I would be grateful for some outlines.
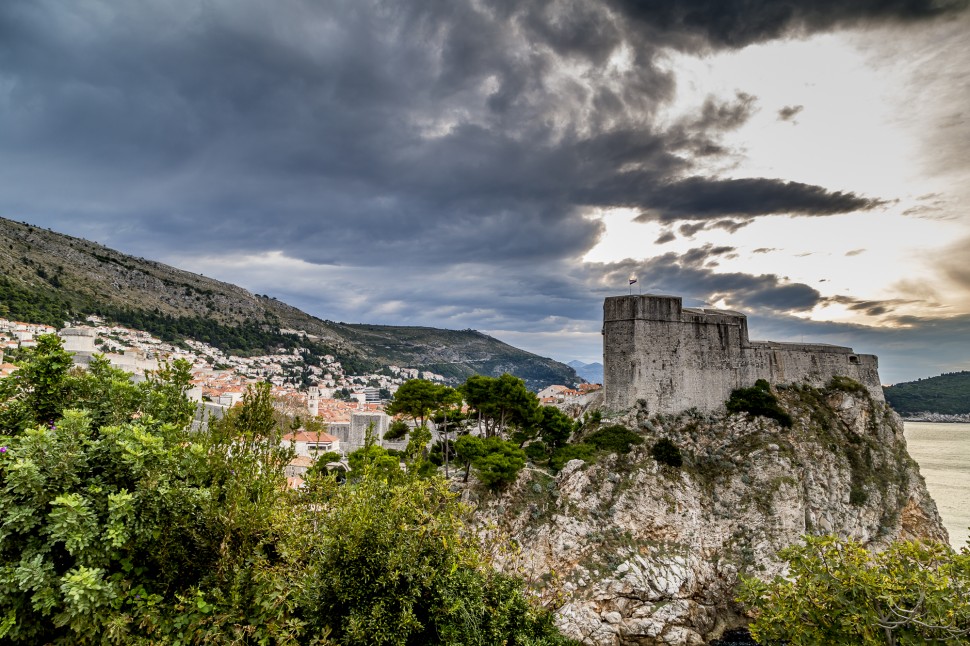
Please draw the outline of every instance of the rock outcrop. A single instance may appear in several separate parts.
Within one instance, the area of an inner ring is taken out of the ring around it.
[[[776,552],[807,534],[832,533],[860,540],[876,549],[902,538],[948,539],[915,462],[907,454],[901,421],[885,403],[873,400],[863,388],[853,392],[792,386],[777,391],[778,401],[795,420],[789,429],[770,419],[739,414],[687,412],[678,416],[651,416],[644,410],[630,411],[620,421],[641,434],[646,442],[627,455],[611,455],[590,466],[576,459],[554,476],[535,469],[524,471],[517,483],[501,495],[482,495],[475,516],[495,534],[508,533],[518,548],[498,555],[499,566],[524,574],[547,599],[559,595],[558,624],[566,633],[588,644],[694,645],[707,643],[726,629],[746,624],[743,611],[733,600],[740,575],[768,578],[784,571]],[[662,437],[679,445],[685,462],[681,468],[662,465],[651,457],[650,446]]]

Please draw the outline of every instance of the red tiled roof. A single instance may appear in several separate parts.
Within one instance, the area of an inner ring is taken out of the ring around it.
[[[283,440],[299,442],[337,442],[338,438],[327,433],[323,432],[317,432],[297,431],[299,432],[287,434],[281,437]]]

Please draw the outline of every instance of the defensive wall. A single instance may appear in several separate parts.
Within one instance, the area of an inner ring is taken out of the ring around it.
[[[605,408],[610,411],[627,410],[643,399],[650,413],[677,413],[692,408],[707,412],[719,408],[736,388],[749,387],[762,378],[773,384],[808,384],[822,387],[834,376],[849,377],[863,384],[876,400],[884,400],[878,373],[877,356],[856,354],[851,348],[822,344],[749,341],[746,315],[724,310],[684,308],[680,296],[632,295],[606,298],[604,304],[603,338]]]

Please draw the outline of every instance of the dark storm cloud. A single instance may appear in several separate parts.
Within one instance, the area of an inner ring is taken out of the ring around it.
[[[783,121],[790,121],[797,115],[803,111],[804,106],[800,105],[793,106],[785,106],[778,111],[778,120]]]
[[[840,27],[881,22],[903,22],[923,20],[966,7],[965,0],[814,0],[810,2],[786,0],[613,0],[613,4],[628,15],[640,21],[646,31],[659,34],[672,44],[686,48],[696,48],[698,39],[716,48],[737,48],[794,34],[801,35]]]
[[[687,2],[437,0],[391,3],[374,0],[234,0],[90,3],[8,0],[0,3],[0,214],[88,237],[139,256],[193,261],[198,271],[281,296],[322,316],[380,322],[549,329],[560,316],[595,321],[600,297],[612,291],[597,272],[577,261],[604,233],[589,208],[630,207],[667,226],[656,244],[671,241],[678,226],[735,230],[764,215],[834,215],[877,207],[879,198],[772,178],[728,179],[703,175],[709,163],[731,153],[722,136],[747,122],[758,106],[753,95],[711,96],[686,116],[669,124],[660,117],[676,95],[676,79],[664,62],[670,47],[697,53],[871,20],[912,20],[937,12],[920,1],[855,3]],[[643,284],[766,312],[807,311],[820,297],[813,289],[772,275],[716,274],[711,267],[734,252],[731,247],[709,247],[614,269],[639,272]],[[260,264],[269,252],[282,253],[285,260]]]
[[[851,192],[829,191],[821,187],[802,183],[764,178],[727,179],[721,180],[696,176],[651,188],[649,202],[653,210],[638,215],[636,221],[704,220],[732,216],[749,217],[780,213],[807,216],[825,216],[861,210],[870,210],[883,204],[881,200],[861,197]]]
[[[726,302],[728,307],[762,315],[776,315],[788,312],[808,312],[823,300],[821,294],[812,287],[799,283],[791,283],[774,274],[753,275],[742,273],[719,273],[714,271],[718,258],[731,256],[736,249],[728,246],[714,246],[709,244],[688,251],[683,254],[669,253],[643,261],[630,260],[591,268],[593,272],[601,272],[607,285],[621,285],[626,275],[637,275],[644,292],[675,294],[695,299],[703,303]]]
[[[910,305],[918,302],[910,299],[895,299],[873,300],[860,299],[842,295],[837,295],[823,299],[827,302],[836,303],[844,305],[851,311],[863,312],[868,316],[877,317],[892,313],[898,307],[904,305]]]
[[[2,208],[5,215],[28,217],[71,230],[70,221],[127,218],[128,227],[112,227],[113,243],[143,252],[157,247],[206,248],[214,240],[233,248],[282,248],[314,262],[354,262],[349,246],[364,246],[398,260],[414,259],[414,240],[442,262],[488,256],[501,259],[574,255],[592,246],[602,232],[599,224],[581,217],[581,207],[639,206],[664,221],[775,214],[831,214],[872,207],[873,199],[773,179],[725,180],[690,175],[696,158],[724,154],[718,135],[744,124],[754,110],[755,98],[741,91],[728,99],[709,97],[694,114],[662,130],[652,117],[674,94],[674,78],[656,64],[660,46],[623,16],[596,2],[548,1],[528,4],[431,1],[392,6],[377,2],[241,2],[87,5],[15,1],[0,5],[0,113]],[[624,46],[633,48],[633,65],[626,71],[581,79],[556,77],[564,64],[600,69]]]

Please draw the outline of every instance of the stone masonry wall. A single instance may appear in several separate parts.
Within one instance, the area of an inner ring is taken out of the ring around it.
[[[883,401],[876,356],[857,355],[849,348],[819,344],[801,344],[749,341],[746,316],[737,312],[706,309],[683,308],[681,297],[646,295],[608,297],[604,304],[604,385],[606,410],[625,411],[642,398],[651,412],[677,413],[690,408],[707,411],[718,409],[736,388],[752,386],[761,377],[774,384],[805,383],[821,386],[837,375],[849,377],[864,384],[876,400]]]

